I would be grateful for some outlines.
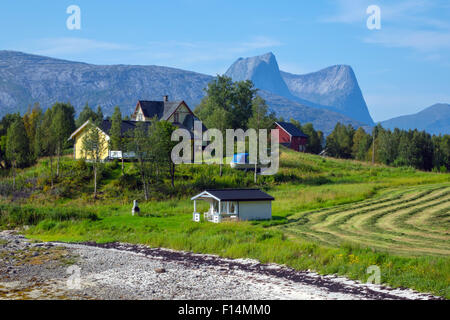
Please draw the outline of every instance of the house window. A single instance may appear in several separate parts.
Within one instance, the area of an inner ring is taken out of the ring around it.
[[[231,202],[230,205],[230,214],[235,214],[239,213],[236,211],[238,211],[237,209],[238,205],[237,207],[237,202]]]
[[[227,202],[221,202],[221,213],[227,213]]]
[[[179,114],[178,113],[174,113],[174,122],[179,122]]]

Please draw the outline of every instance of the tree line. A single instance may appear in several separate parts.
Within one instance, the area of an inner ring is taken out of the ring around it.
[[[450,172],[450,135],[431,135],[425,131],[411,130],[402,130],[397,128],[393,130],[386,130],[380,124],[373,128],[372,133],[368,133],[361,127],[356,130],[353,126],[337,123],[333,131],[326,139],[326,151],[328,155],[339,158],[375,162],[397,167],[402,166],[409,166],[421,170],[429,171],[446,172]]]
[[[283,117],[277,118],[274,112],[271,112],[265,100],[258,95],[258,91],[250,80],[233,82],[230,77],[218,75],[216,79],[210,82],[205,90],[206,94],[195,111],[199,117],[208,128],[215,128],[221,130],[225,136],[225,129],[241,129],[246,130],[250,128],[255,130],[266,129],[274,129],[276,121],[284,121]],[[322,131],[316,131],[311,123],[302,125],[297,121],[291,118],[290,121],[292,123],[309,136],[306,148],[306,152],[318,154],[322,151],[323,135]]]
[[[75,129],[75,108],[69,103],[60,103],[58,102],[44,112],[37,103],[22,116],[18,113],[5,115],[0,122],[0,167],[7,169],[12,169],[13,177],[13,187],[15,186],[16,170],[34,164],[39,157],[47,156],[50,158],[51,180],[53,185],[53,177],[61,175],[60,161],[65,149],[69,146],[68,139],[70,135]],[[54,168],[54,160],[56,160],[56,168]]]

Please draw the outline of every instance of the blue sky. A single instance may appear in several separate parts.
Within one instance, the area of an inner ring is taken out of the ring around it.
[[[145,1],[55,0],[26,1],[22,0],[2,0],[0,14],[0,49],[14,50],[97,64],[116,64],[165,65],[214,75],[224,73],[237,58],[262,54],[271,51],[275,54],[282,70],[294,73],[308,73],[336,64],[347,64],[353,67],[372,116],[377,121],[400,115],[414,113],[437,102],[450,103],[450,0],[392,0],[388,1],[322,0],[318,1],[280,0],[274,1],[236,0],[149,0]],[[378,5],[381,9],[381,30],[369,30],[365,24],[369,16],[366,12],[368,5]],[[81,30],[67,30],[67,7],[74,4],[81,8]]]

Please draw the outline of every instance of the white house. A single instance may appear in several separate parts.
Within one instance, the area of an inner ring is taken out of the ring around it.
[[[221,190],[206,190],[190,199],[194,201],[194,210],[193,217],[194,221],[199,222],[201,214],[197,211],[197,200],[202,200],[210,203],[210,207],[208,211],[204,213],[205,220],[218,223],[224,219],[245,220],[270,220],[272,216],[271,209],[271,205],[274,198],[266,193],[258,189],[225,189]]]

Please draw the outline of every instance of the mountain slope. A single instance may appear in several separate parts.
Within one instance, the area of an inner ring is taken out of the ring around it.
[[[124,112],[130,113],[138,99],[161,100],[164,95],[169,95],[172,100],[184,100],[193,107],[199,103],[204,94],[203,89],[214,78],[211,76],[172,68],[156,66],[142,66],[120,65],[102,66],[56,59],[10,51],[0,51],[0,116],[12,112],[25,112],[29,104],[39,102],[43,108],[51,106],[55,101],[70,102],[76,107],[77,111],[87,102],[93,107],[101,105],[106,114],[111,114],[115,105],[119,105]]]
[[[340,113],[325,109],[319,109],[306,106],[297,102],[295,102],[283,97],[275,95],[273,93],[265,91],[259,91],[259,95],[264,98],[269,106],[271,111],[274,111],[277,115],[283,117],[287,122],[292,118],[299,121],[303,124],[310,122],[313,123],[315,129],[323,131],[325,135],[329,135],[333,130],[337,122],[347,125],[350,124],[356,128],[362,127],[367,131],[371,130],[363,123],[346,116]]]
[[[256,88],[270,92],[271,92],[277,95],[289,98],[293,98],[286,84],[281,76],[278,64],[273,53],[268,53],[263,55],[249,58],[239,58],[227,71],[225,75],[232,78],[234,81],[251,80],[254,84]]]
[[[332,107],[337,111],[355,119],[371,125],[373,124],[373,120],[370,115],[355,75],[351,67],[344,65],[336,65],[316,72],[303,75],[296,75],[281,71],[281,75],[288,87],[291,94],[299,98],[318,104]]]
[[[398,117],[381,122],[382,126],[387,129],[391,129],[398,128],[407,130],[412,129],[424,130],[431,134],[450,134],[450,104],[435,104],[415,114]]]

